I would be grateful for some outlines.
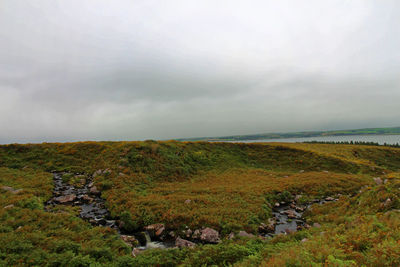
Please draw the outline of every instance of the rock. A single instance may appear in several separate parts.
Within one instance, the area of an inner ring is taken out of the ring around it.
[[[376,185],[381,185],[383,182],[381,178],[379,177],[373,178],[374,182],[375,180]]]
[[[303,227],[306,229],[310,229],[311,227],[309,224],[305,223]]]
[[[184,203],[188,205],[189,203],[190,205],[191,201],[190,199],[186,199]]]
[[[94,201],[94,199],[87,195],[83,195],[82,197],[82,201],[86,203],[90,203]]]
[[[386,184],[387,184],[388,180],[389,179],[384,179],[383,183]]]
[[[201,231],[201,234],[200,239],[205,242],[210,243],[219,243],[220,241],[219,234],[216,230],[207,227]]]
[[[97,188],[96,186],[92,186],[90,189],[90,193],[96,195],[100,195],[101,193]]]
[[[261,224],[258,229],[259,231],[259,232],[263,233],[274,232],[275,230],[276,220],[272,218],[269,218],[268,220],[268,224],[261,223]]]
[[[69,195],[56,197],[54,200],[59,203],[62,204],[74,202],[76,198],[76,195],[75,194],[71,194]]]
[[[95,182],[90,182],[88,185],[89,188],[93,187],[94,183]]]
[[[277,201],[274,205],[276,207],[280,207],[280,205]]]
[[[328,201],[333,201],[336,200],[332,197],[326,197],[325,200]]]
[[[196,246],[196,244],[190,241],[183,239],[179,237],[175,240],[175,246],[179,248],[186,247],[192,247]]]
[[[122,235],[120,236],[121,238],[128,246],[133,247],[137,246],[139,242],[138,241],[134,236],[126,235]]]
[[[300,170],[299,173],[304,173],[304,170]]]
[[[321,228],[321,225],[318,223],[313,223],[313,227],[317,228]]]
[[[289,217],[287,218],[293,219],[297,218],[296,214],[294,210],[287,210],[283,212]]]
[[[392,202],[390,198],[386,199],[386,200],[383,205],[385,208],[389,207],[390,206]]]
[[[121,172],[120,171],[119,176],[126,176],[126,174],[125,174]]]
[[[100,169],[96,171],[95,171],[92,176],[93,176],[93,178],[97,176],[102,174],[103,171]]]
[[[148,231],[150,234],[150,236],[154,236],[159,237],[164,233],[165,228],[164,224],[163,224],[157,223],[159,224],[155,224],[149,225],[144,227],[144,230]]]
[[[143,251],[137,248],[133,248],[132,251],[132,256],[135,257],[141,253]]]
[[[200,239],[201,233],[201,231],[197,229],[196,229],[192,235],[192,238],[195,239]]]
[[[185,234],[186,238],[190,238],[192,234],[193,233],[191,229],[187,229],[185,232]]]
[[[3,189],[5,191],[11,192],[13,194],[17,194],[23,191],[23,189],[15,189],[11,187],[7,186],[2,186],[1,189]]]
[[[228,236],[227,238],[230,240],[234,239],[235,235],[232,231]]]
[[[295,209],[297,212],[302,212],[306,209],[304,207],[296,206]]]
[[[304,238],[300,241],[303,243],[308,241],[308,239],[306,238]]]
[[[251,238],[255,236],[252,234],[250,234],[245,231],[239,231],[238,236],[240,237],[244,237]]]
[[[168,234],[170,237],[175,238],[176,236],[175,232],[174,231],[170,231]]]
[[[294,200],[297,202],[302,198],[302,195],[296,195]]]
[[[13,206],[15,205],[11,204],[3,207],[5,208],[3,209],[9,209],[15,207]]]

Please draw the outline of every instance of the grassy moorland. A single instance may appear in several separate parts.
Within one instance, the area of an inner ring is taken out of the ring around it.
[[[400,149],[374,146],[311,144],[248,144],[145,141],[147,142],[95,142],[13,145],[0,145],[0,265],[101,266],[176,266],[228,265],[247,266],[396,266],[400,264]],[[197,229],[210,226],[220,232],[223,241],[216,245],[199,245],[192,249],[147,250],[136,257],[130,256],[130,250],[114,230],[103,227],[94,227],[76,216],[78,212],[77,208],[61,206],[54,212],[43,211],[43,203],[52,195],[52,171],[65,171],[94,176],[95,185],[99,188],[108,208],[113,216],[123,221],[126,230],[135,231],[153,223],[163,223],[169,231],[179,233],[186,228]],[[319,223],[322,227],[314,227],[286,235],[278,235],[271,239],[259,238],[225,238],[229,233],[244,230],[257,236],[257,227],[271,217],[272,205],[283,196],[288,198],[301,194],[304,201],[341,194],[339,201],[313,207],[305,214],[308,224]],[[372,178],[381,177],[382,183],[377,184]],[[1,189],[5,186],[11,187],[15,190]]]

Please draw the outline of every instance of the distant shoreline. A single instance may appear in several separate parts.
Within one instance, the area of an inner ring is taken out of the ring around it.
[[[287,133],[267,133],[261,134],[239,135],[226,136],[216,137],[206,137],[184,138],[174,139],[180,141],[244,141],[259,140],[280,139],[301,138],[318,137],[341,136],[348,136],[361,135],[365,136],[382,135],[400,135],[400,127],[392,127],[388,128],[369,128],[346,130],[322,131],[289,132]]]

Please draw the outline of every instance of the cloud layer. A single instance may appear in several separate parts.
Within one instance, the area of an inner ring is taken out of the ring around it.
[[[208,136],[284,131],[336,129],[376,126],[398,126],[400,114],[400,5],[398,1],[338,1],[299,0],[284,1],[107,1],[103,0],[69,1],[42,0],[38,1],[7,0],[2,2],[0,9],[0,143],[56,141],[165,139],[181,137]]]

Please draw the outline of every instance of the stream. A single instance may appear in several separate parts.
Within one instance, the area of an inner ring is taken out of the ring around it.
[[[116,220],[111,217],[109,212],[105,205],[105,200],[100,197],[101,194],[93,183],[92,178],[79,174],[75,174],[75,177],[80,176],[80,185],[76,187],[63,181],[63,175],[68,173],[54,172],[53,175],[54,182],[53,197],[45,203],[45,210],[51,211],[51,208],[57,205],[63,205],[76,206],[80,207],[79,217],[89,222],[95,226],[100,226],[109,227],[115,229],[121,237],[122,240],[135,249],[142,250],[156,248],[168,248],[175,247],[175,243],[171,240],[167,241],[159,241],[151,240],[150,234],[146,231],[131,233],[125,233],[120,229]],[[310,203],[302,205],[297,205],[295,201],[291,203],[276,203],[272,213],[274,217],[274,225],[266,235],[272,237],[278,234],[285,234],[296,231],[302,228],[306,225],[304,219],[302,218],[304,211],[308,209],[312,204],[323,204],[327,202],[337,200],[330,197],[320,200],[315,200]],[[139,246],[134,246],[129,244],[129,240],[135,240],[139,241]]]
[[[91,179],[82,175],[82,181],[81,186],[77,187],[64,182],[62,177],[64,173],[53,173],[54,186],[53,193],[53,197],[45,203],[45,210],[50,211],[52,206],[61,205],[80,206],[80,212],[79,217],[89,222],[95,226],[103,226],[112,228],[116,230],[123,240],[129,240],[131,236],[136,240],[138,240],[140,244],[136,249],[143,250],[153,248],[168,248],[174,245],[170,242],[152,241],[148,232],[147,231],[134,233],[124,233],[118,226],[116,220],[112,219],[109,212],[105,206],[105,200],[100,197],[100,193],[94,185]]]

